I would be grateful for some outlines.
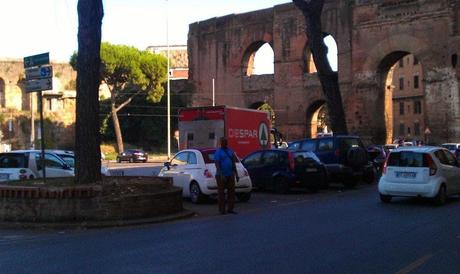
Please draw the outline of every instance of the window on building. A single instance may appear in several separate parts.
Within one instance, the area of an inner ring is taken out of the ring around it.
[[[414,88],[417,89],[419,88],[419,77],[418,75],[414,75]]]
[[[399,133],[400,137],[401,136],[405,135],[405,125],[404,124],[400,124]]]
[[[404,65],[404,61],[402,57],[399,61],[399,66],[401,69]]]
[[[402,76],[399,80],[399,88],[400,90],[404,90],[404,79]]]
[[[414,65],[420,64],[419,63],[418,58],[415,56],[414,55],[413,64]]]
[[[409,127],[407,127],[407,133],[410,134],[411,134],[411,128]]]
[[[414,135],[419,136],[420,136],[420,123],[416,122],[415,124],[414,122]]]
[[[422,112],[421,105],[421,101],[414,101],[414,113],[417,114],[421,114]]]
[[[404,102],[400,102],[399,105],[399,111],[400,115],[404,115]]]

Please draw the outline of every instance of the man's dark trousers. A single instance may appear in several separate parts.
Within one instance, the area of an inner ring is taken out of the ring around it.
[[[218,199],[219,209],[220,213],[224,213],[226,212],[225,207],[227,201],[227,209],[229,211],[233,211],[235,202],[235,177],[233,176],[217,176],[216,179],[218,187]],[[225,189],[227,189],[227,200],[225,198]]]

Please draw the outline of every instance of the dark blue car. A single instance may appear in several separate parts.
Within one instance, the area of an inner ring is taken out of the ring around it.
[[[376,176],[374,167],[370,161],[367,151],[360,138],[356,136],[341,135],[307,139],[291,142],[287,150],[295,151],[299,150],[304,151],[313,151],[316,155],[326,167],[331,180],[343,182],[347,186],[355,186],[359,180],[363,180],[368,183],[374,182]]]
[[[256,151],[243,158],[242,163],[248,171],[253,185],[258,189],[270,189],[280,193],[287,193],[292,187],[302,187],[311,190],[316,190],[322,187],[327,187],[328,180],[327,177],[327,172],[324,166],[314,153],[307,151],[298,151],[294,152],[286,150],[270,149],[272,150],[262,150]]]

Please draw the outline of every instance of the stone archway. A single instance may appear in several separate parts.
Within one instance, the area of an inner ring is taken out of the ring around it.
[[[317,100],[310,105],[307,110],[306,115],[306,132],[307,138],[313,138],[317,136],[319,132],[324,130],[329,132],[328,129],[327,108],[325,100]]]

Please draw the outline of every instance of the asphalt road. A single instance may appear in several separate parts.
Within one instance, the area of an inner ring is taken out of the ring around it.
[[[239,215],[224,215],[206,214],[206,210],[213,211],[217,205],[212,202],[202,206],[203,210],[197,217],[169,223],[131,227],[76,231],[0,231],[0,273],[7,273],[399,273],[458,273],[460,269],[460,198],[452,198],[444,207],[437,207],[424,200],[399,199],[388,205],[379,202],[375,185],[366,185],[354,190],[342,191],[339,187],[315,194],[297,193],[282,196],[268,193],[256,193],[248,204],[237,203]]]

